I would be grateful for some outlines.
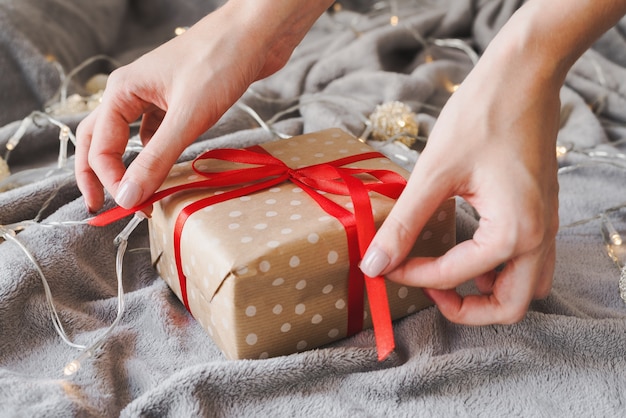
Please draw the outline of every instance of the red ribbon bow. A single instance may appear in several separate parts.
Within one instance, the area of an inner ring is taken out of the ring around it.
[[[385,157],[377,152],[369,152],[296,169],[291,168],[282,161],[270,155],[262,147],[256,146],[248,149],[221,149],[208,151],[196,158],[192,165],[194,171],[206,179],[172,187],[157,192],[143,204],[130,209],[116,207],[91,219],[88,223],[95,226],[107,225],[151,205],[167,196],[183,190],[235,186],[239,188],[198,200],[183,208],[175,221],[174,236],[175,256],[183,302],[189,311],[186,287],[186,278],[183,272],[180,252],[182,231],[186,221],[194,212],[211,205],[270,188],[288,180],[299,186],[323,209],[341,222],[346,232],[350,265],[348,287],[348,336],[363,330],[364,284],[367,291],[379,360],[386,358],[395,348],[393,332],[384,278],[364,276],[358,265],[375,233],[375,228],[369,192],[376,192],[396,200],[406,184],[404,177],[392,171],[344,167],[350,164],[365,160]],[[213,159],[251,165],[255,167],[239,168],[221,172],[204,172],[196,168],[197,161]],[[319,193],[321,191],[351,197],[354,209],[353,213]],[[363,179],[364,174],[374,178]]]

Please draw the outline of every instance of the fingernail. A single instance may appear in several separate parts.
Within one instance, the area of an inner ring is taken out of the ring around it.
[[[142,190],[139,185],[132,181],[124,181],[119,189],[115,200],[118,205],[124,208],[129,209],[135,206],[139,203],[141,198],[143,194]]]
[[[367,251],[362,260],[360,264],[360,268],[364,274],[370,277],[376,277],[380,275],[383,271],[390,263],[390,258],[383,251],[378,248],[374,247],[370,247]]]

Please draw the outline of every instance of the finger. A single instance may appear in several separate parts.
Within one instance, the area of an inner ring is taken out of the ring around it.
[[[441,313],[452,322],[470,325],[503,324],[509,324],[518,322],[523,319],[534,296],[535,286],[542,270],[544,257],[533,252],[510,261],[498,275],[491,294],[483,295],[468,295],[462,298],[456,291],[449,289],[441,290],[429,288],[426,292],[437,305]]]
[[[496,270],[491,270],[478,276],[474,280],[474,282],[478,291],[484,295],[492,293],[495,282],[498,274]]]
[[[104,200],[103,186],[96,175],[88,164],[88,155],[91,144],[93,128],[97,115],[97,108],[84,119],[77,128],[76,137],[75,162],[75,173],[77,184],[84,198],[86,206],[89,212],[94,212],[98,210],[102,207]]]
[[[160,126],[162,121],[165,116],[165,112],[161,109],[157,109],[144,113],[141,123],[140,127],[139,134],[141,141],[144,146],[149,142]]]
[[[503,251],[496,242],[486,242],[480,240],[473,239],[459,243],[443,255],[437,258],[429,257],[410,258],[405,260],[396,268],[386,274],[387,278],[393,281],[411,286],[438,289],[450,289],[493,270],[513,255],[508,251]]]
[[[214,119],[205,120],[206,115],[195,115],[185,109],[196,108],[189,104],[173,104],[165,115],[160,125],[144,148],[130,165],[119,184],[115,199],[120,206],[127,208],[131,208],[143,202],[160,187],[170,170],[186,147],[211,125]]]
[[[104,94],[102,103],[98,106],[98,114],[94,121],[93,131],[88,156],[88,163],[91,168],[102,184],[111,194],[115,196],[121,179],[126,169],[122,159],[129,139],[129,125],[140,117],[147,105],[129,92],[125,92],[123,86],[112,73],[109,79],[110,88]]]
[[[411,249],[417,237],[429,219],[443,200],[451,195],[450,190],[430,183],[439,176],[425,174],[427,169],[423,168],[418,163],[415,168],[404,191],[377,232],[362,260],[360,267],[367,276],[375,277],[394,269],[404,259]]]

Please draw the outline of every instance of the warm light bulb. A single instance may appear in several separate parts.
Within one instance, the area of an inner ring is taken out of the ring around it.
[[[102,343],[99,341],[93,344],[90,348],[84,350],[80,355],[69,363],[64,367],[63,372],[65,376],[70,376],[76,373],[81,367],[81,362],[91,357],[93,353],[94,347],[97,347]]]
[[[72,375],[77,372],[80,368],[80,362],[77,360],[73,360],[72,362],[68,363],[65,367],[63,371],[65,376],[69,376]]]
[[[391,15],[390,22],[391,26],[397,26],[399,22],[399,17],[397,15],[393,15],[392,17]]]
[[[619,247],[623,244],[623,240],[621,236],[609,219],[605,215],[602,218],[602,232],[606,243],[614,246]]]
[[[563,157],[568,151],[567,147],[559,144],[557,144],[556,149],[556,157],[559,158]]]
[[[621,236],[618,232],[614,232],[616,233],[612,233],[609,238],[613,245],[620,246],[623,244],[623,240]]]
[[[177,27],[174,32],[176,36],[177,36],[181,35],[187,31],[188,27]]]

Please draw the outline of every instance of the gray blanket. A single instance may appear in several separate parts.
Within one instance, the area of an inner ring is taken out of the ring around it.
[[[626,113],[626,24],[624,20],[582,57],[571,71],[562,90],[563,122],[558,141],[572,150],[562,159],[558,253],[553,292],[547,299],[534,302],[526,318],[516,325],[475,327],[455,325],[445,320],[434,306],[393,323],[398,349],[388,360],[378,363],[371,329],[323,348],[266,360],[227,361],[198,323],[191,317],[150,265],[146,224],[132,234],[124,263],[125,314],[100,351],[73,376],[65,377],[61,369],[80,352],[61,341],[52,324],[42,281],[33,261],[13,242],[0,240],[0,415],[5,416],[484,416],[623,416],[626,400],[626,307],[617,290],[620,271],[606,253],[598,215],[606,214],[617,230],[626,235],[626,209],[611,210],[626,203],[625,161]],[[520,1],[343,2],[344,10],[322,16],[282,72],[253,86],[241,100],[266,121],[296,102],[301,105],[272,124],[273,130],[290,136],[336,126],[358,135],[365,129],[363,121],[378,104],[394,100],[405,102],[416,111],[422,132],[427,133],[449,94],[441,80],[458,83],[472,66],[471,55],[458,46],[459,40],[479,54]],[[190,25],[218,3],[198,0],[0,0],[0,145],[2,150],[29,112],[43,109],[59,87],[58,68],[47,56],[52,55],[66,71],[101,53],[123,64],[173,36],[175,27]],[[117,303],[114,238],[129,220],[106,227],[29,225],[16,238],[29,250],[48,282],[62,325],[75,342],[88,345],[114,321]],[[14,175],[38,168],[37,175],[0,194],[0,225],[35,219],[46,223],[83,220],[89,217],[70,171],[46,177],[41,170],[55,166],[58,146],[58,127],[42,123],[30,127],[8,160]],[[180,157],[187,160],[206,148],[246,146],[271,140],[274,136],[237,105]],[[458,201],[457,241],[470,238],[478,222],[470,207]],[[393,144],[378,145],[384,153],[409,168],[417,154]],[[94,73],[111,71],[110,63],[102,63],[84,70],[69,89],[81,94],[80,83]],[[57,116],[73,130],[84,113]],[[399,8],[400,25],[389,25],[390,4]]]

